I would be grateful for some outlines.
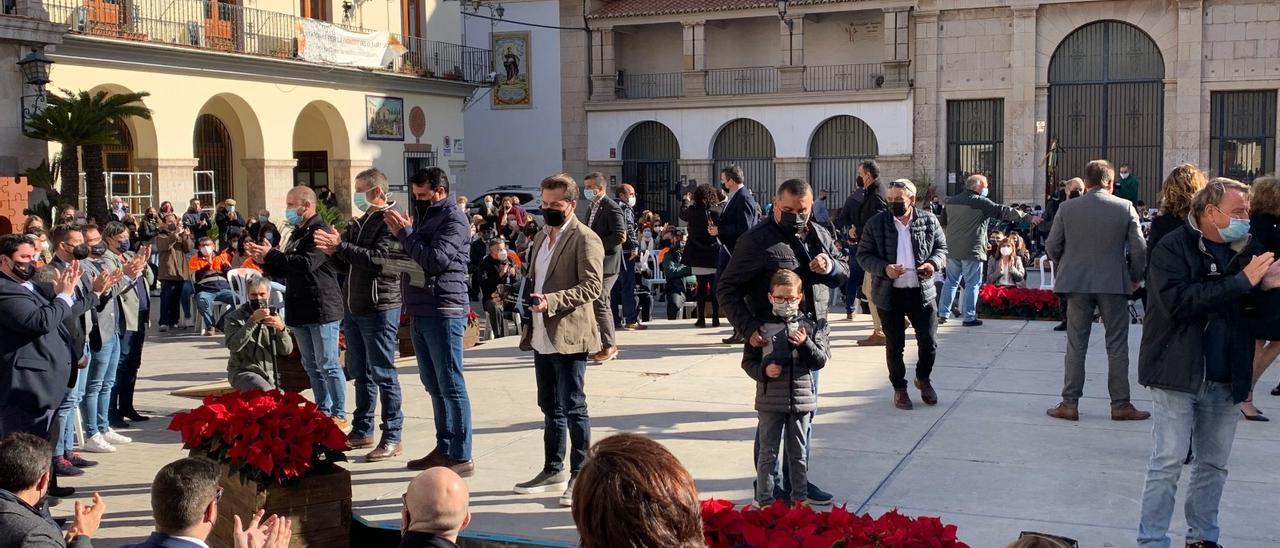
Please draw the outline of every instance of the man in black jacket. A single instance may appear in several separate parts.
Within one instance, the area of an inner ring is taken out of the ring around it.
[[[789,179],[779,186],[771,215],[739,238],[732,257],[718,282],[717,296],[736,332],[750,335],[746,342],[758,348],[765,346],[761,334],[762,321],[773,313],[769,299],[772,275],[781,269],[794,270],[803,281],[804,299],[801,305],[802,315],[817,324],[817,332],[812,336],[826,340],[829,334],[826,305],[831,288],[838,287],[846,281],[848,273],[844,265],[832,259],[834,251],[831,235],[822,227],[810,222],[813,194],[810,184],[800,179]],[[832,501],[832,496],[809,482],[807,500],[817,505]],[[774,481],[779,490],[777,498],[787,498],[790,492],[785,482],[786,474],[784,470],[782,482]],[[815,394],[817,391],[818,375],[816,370],[813,374]]]
[[[348,266],[346,282],[343,286],[346,307],[344,330],[347,347],[346,365],[355,382],[356,405],[348,443],[354,450],[374,446],[373,431],[374,412],[379,399],[382,405],[381,426],[382,436],[375,449],[366,455],[366,460],[373,462],[385,460],[402,454],[401,435],[403,420],[401,391],[395,366],[401,304],[400,276],[385,271],[379,262],[403,248],[384,222],[385,211],[396,204],[388,201],[388,180],[379,169],[367,169],[354,178],[354,206],[365,213],[347,226],[341,238],[333,231],[315,232],[314,239],[319,250]]]
[[[594,302],[595,317],[600,331],[602,347],[599,352],[589,357],[593,363],[603,363],[615,358],[618,353],[615,331],[615,321],[612,314],[613,309],[610,299],[612,289],[617,280],[623,258],[622,247],[626,225],[622,208],[608,193],[609,189],[606,176],[598,171],[588,175],[584,180],[584,197],[590,201],[587,214],[587,224],[601,240],[605,252],[603,271],[603,290],[600,297]],[[488,298],[488,294],[481,297]]]
[[[947,246],[942,228],[934,215],[916,207],[916,188],[910,180],[900,179],[890,183],[888,193],[890,207],[886,212],[873,216],[864,227],[858,250],[858,262],[872,279],[872,290],[869,296],[879,313],[885,329],[887,358],[890,380],[895,392],[895,406],[906,411],[913,407],[907,391],[904,357],[906,320],[910,320],[915,331],[919,355],[916,370],[915,386],[921,391],[922,400],[928,405],[937,404],[937,395],[930,382],[930,376],[936,357],[936,290],[933,278],[946,264]]]
[[[739,238],[751,229],[758,222],[760,209],[749,188],[745,187],[744,175],[742,169],[734,164],[721,170],[719,175],[723,190],[727,193],[727,199],[717,221],[708,228],[708,233],[717,238],[721,244],[717,269],[717,285],[719,277],[723,275],[729,264]],[[730,337],[721,341],[726,344],[741,344],[745,342],[744,333],[738,330],[735,323],[735,331]],[[721,293],[717,288],[717,294]]]
[[[1143,492],[1138,544],[1145,546],[1169,546],[1167,534],[1174,508],[1177,484],[1188,449],[1195,455],[1186,500],[1187,546],[1218,546],[1218,508],[1227,475],[1226,468],[1240,413],[1240,405],[1251,391],[1254,339],[1244,312],[1245,303],[1260,291],[1280,287],[1280,264],[1270,252],[1255,256],[1235,255],[1248,241],[1249,187],[1233,180],[1218,177],[1193,197],[1188,223],[1161,239],[1152,252],[1147,277],[1149,305],[1144,323],[1139,358],[1139,383],[1152,389],[1154,446]]]
[[[850,231],[850,236],[859,241],[865,226],[872,217],[888,208],[886,191],[878,180],[879,174],[878,165],[872,160],[867,160],[858,165],[859,180],[864,182],[862,201]],[[877,307],[873,304],[870,308],[872,319],[873,333],[865,339],[858,341],[858,346],[884,346],[887,340],[883,333],[882,321]],[[863,297],[871,301],[873,272],[863,272],[861,280]]]
[[[341,302],[333,297],[341,294],[336,270],[329,258],[316,246],[314,233],[333,230],[318,214],[316,195],[310,187],[296,185],[286,194],[287,220],[295,227],[287,243],[278,250],[269,243],[244,242],[246,251],[268,276],[286,277],[285,322],[293,330],[304,367],[308,373],[317,406],[345,431],[349,424],[345,419],[345,378],[338,360],[338,343],[339,325],[344,313]]]

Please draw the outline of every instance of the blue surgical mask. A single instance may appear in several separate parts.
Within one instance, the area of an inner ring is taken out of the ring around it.
[[[589,201],[594,201],[595,197],[596,197],[596,193],[595,189],[591,188],[586,188],[584,191],[584,198]]]
[[[1235,242],[1243,239],[1247,237],[1249,233],[1250,225],[1249,220],[1245,219],[1238,219],[1230,216],[1230,221],[1227,227],[1218,229],[1220,236],[1227,242]]]
[[[980,194],[981,196],[986,197],[989,195],[989,187],[984,187]]]
[[[121,252],[126,252],[130,251],[131,244],[130,240],[118,241],[118,246]]]
[[[356,192],[353,196],[354,207],[362,211],[368,210],[371,206],[366,196],[366,192]]]
[[[298,226],[302,221],[300,213],[294,208],[287,208],[285,214],[286,212],[286,221],[291,225]]]

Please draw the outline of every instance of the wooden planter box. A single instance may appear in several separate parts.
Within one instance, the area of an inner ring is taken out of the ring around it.
[[[477,323],[468,326],[464,333],[463,348],[468,349],[474,347],[479,343],[480,335],[480,325],[478,321]]]
[[[223,465],[219,483],[224,492],[218,506],[219,515],[209,540],[212,547],[233,546],[232,531],[237,514],[243,522],[259,509],[264,509],[267,516],[275,514],[292,521],[293,533],[290,548],[348,548],[350,544],[350,531],[352,511],[352,493],[350,472],[336,465],[332,472],[302,478],[295,486],[272,485],[259,492],[257,483],[243,483],[238,476],[230,476],[228,467]]]
[[[411,334],[411,329],[410,325],[403,325],[399,327],[397,336],[398,348],[400,358],[406,358],[415,356],[415,351],[412,343]]]
[[[279,383],[282,390],[290,392],[301,392],[311,388],[311,381],[303,365],[300,357],[288,356],[278,356],[276,363],[279,376]],[[339,364],[345,364],[345,350],[339,350]]]

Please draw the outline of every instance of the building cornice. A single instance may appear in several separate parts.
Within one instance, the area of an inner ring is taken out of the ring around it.
[[[63,40],[63,36],[66,32],[66,27],[43,20],[11,15],[0,15],[0,40],[35,45],[61,44]]]
[[[767,17],[777,17],[777,9],[771,6],[762,8],[731,9],[644,15],[602,16],[588,16],[588,25],[592,28],[671,23],[689,24],[694,22],[701,23],[712,20],[722,20]],[[830,13],[858,11],[903,10],[915,8],[916,0],[868,0],[836,3],[829,3],[791,6],[788,12],[789,16],[800,17]]]
[[[910,96],[910,88],[895,88],[879,90],[867,90],[852,92],[818,92],[784,93],[742,96],[714,96],[656,99],[635,99],[589,102],[584,104],[586,112],[613,112],[624,111],[697,109],[731,107],[749,107],[893,101],[907,100]]]
[[[62,44],[49,56],[57,62],[71,64],[82,63],[125,70],[217,76],[234,79],[290,83],[385,93],[390,92],[439,95],[461,98],[469,97],[478,85],[459,81],[441,80],[401,74],[373,72],[354,68],[319,65],[300,61],[211,51],[160,44],[123,41],[68,33]]]

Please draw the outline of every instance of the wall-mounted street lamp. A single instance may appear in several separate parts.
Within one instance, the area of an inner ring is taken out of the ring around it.
[[[794,36],[793,21],[787,15],[789,4],[789,0],[776,0],[776,5],[779,18],[786,26],[788,30],[788,57],[789,55],[788,65],[794,65]]]
[[[21,97],[22,130],[24,134],[28,134],[29,121],[36,115],[43,111],[47,103],[47,98],[45,86],[50,82],[50,67],[55,62],[45,57],[43,48],[32,47],[30,52],[17,63],[23,78],[24,86],[32,87],[32,93],[24,93]]]
[[[344,22],[350,22],[353,17],[355,5],[349,0],[344,0],[341,5],[343,12],[343,16]]]
[[[789,29],[792,27],[792,21],[786,17],[787,15],[789,4],[789,0],[776,0],[776,5],[779,18],[782,21],[787,25]]]

